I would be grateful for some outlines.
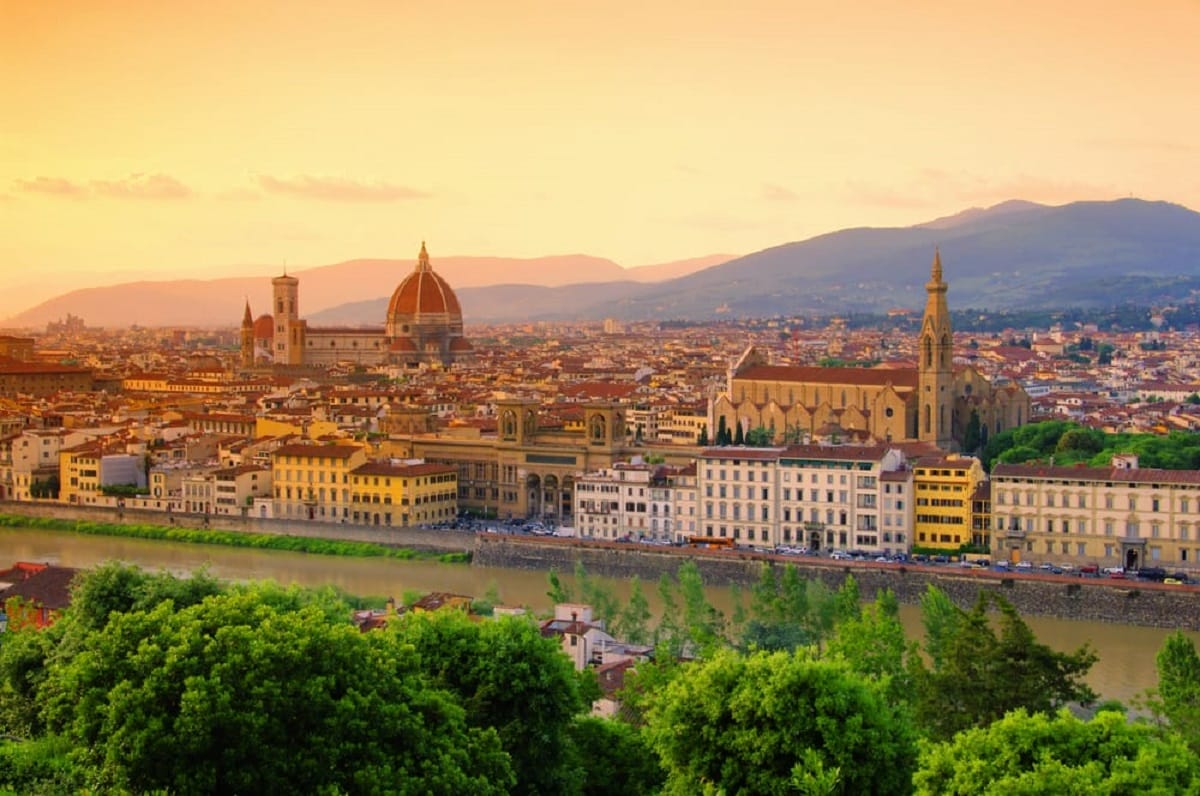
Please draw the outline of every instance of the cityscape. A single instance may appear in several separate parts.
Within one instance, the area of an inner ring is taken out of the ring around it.
[[[1186,0],[1154,5],[787,3],[492,4],[146,3],[122,0],[103,6],[13,5],[0,28],[4,129],[0,147],[0,794],[527,794],[531,796],[1200,793],[1200,152],[1194,82],[1200,9]]]

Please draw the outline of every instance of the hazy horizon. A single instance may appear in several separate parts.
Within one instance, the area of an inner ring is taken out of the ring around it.
[[[10,4],[0,36],[0,68],[21,78],[0,83],[7,121],[0,142],[0,252],[6,295],[26,293],[1,315],[76,286],[247,274],[283,267],[298,270],[364,257],[410,260],[425,239],[433,255],[531,257],[580,252],[631,267],[728,252],[740,254],[853,226],[904,226],[1011,199],[1053,204],[1134,196],[1200,208],[1199,110],[1191,95],[1200,4],[1168,0],[1149,9],[1125,3],[951,4],[914,8],[873,0],[844,7],[779,1],[670,3],[398,5],[366,0],[351,15],[329,7],[279,2],[217,2],[195,6],[119,0],[99,6],[59,2]]]

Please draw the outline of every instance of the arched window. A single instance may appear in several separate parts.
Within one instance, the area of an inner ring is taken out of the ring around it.
[[[948,369],[950,366],[950,358],[952,351],[952,344],[949,335],[943,335],[941,343],[940,362],[941,367]]]
[[[927,335],[922,338],[922,343],[925,367],[928,368],[932,367],[933,361],[932,342],[931,337]]]
[[[932,417],[932,409],[930,404],[926,403],[924,407],[924,433],[927,434],[931,433]]]

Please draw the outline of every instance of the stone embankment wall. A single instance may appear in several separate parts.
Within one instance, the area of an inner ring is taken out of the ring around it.
[[[400,527],[366,526],[336,523],[212,515],[189,514],[133,509],[120,510],[106,507],[84,507],[44,502],[40,503],[0,501],[0,513],[31,517],[46,517],[71,521],[85,521],[115,524],[143,524],[201,529],[206,528],[238,532],[375,543],[390,546],[437,552],[467,552],[475,548],[474,534],[463,531]]]
[[[656,581],[663,573],[673,575],[686,557],[695,560],[706,584],[749,586],[758,580],[763,563],[779,569],[789,562],[796,565],[807,578],[821,580],[835,590],[849,573],[854,575],[863,597],[871,600],[880,589],[891,589],[902,603],[917,604],[929,585],[937,586],[961,607],[970,608],[982,592],[998,593],[1022,614],[1147,626],[1200,630],[1200,588],[1138,582],[1064,576],[1017,576],[991,571],[962,570],[956,567],[927,567],[869,562],[839,562],[823,559],[623,544],[480,534],[473,558],[473,565],[549,570],[571,572],[579,560],[590,574],[624,578],[637,576],[644,581]]]

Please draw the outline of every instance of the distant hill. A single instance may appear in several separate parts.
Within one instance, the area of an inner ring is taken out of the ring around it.
[[[255,316],[270,311],[270,278],[278,274],[250,276],[204,280],[139,281],[72,291],[44,302],[4,322],[6,327],[35,328],[72,313],[83,318],[89,325],[106,327],[183,325],[192,326],[228,326],[240,322],[245,300],[249,300]],[[573,282],[650,281],[668,279],[733,259],[734,255],[718,255],[625,269],[610,260],[584,255],[565,255],[533,258],[471,257],[431,257],[435,269],[457,290],[477,286],[516,283],[558,286]],[[333,306],[350,306],[384,297],[384,303],[399,282],[415,267],[415,254],[412,260],[361,259],[290,272],[301,279],[301,313],[307,317]],[[354,316],[344,322],[383,324],[383,310],[378,313]]]
[[[530,259],[433,257],[433,265],[458,292],[467,323],[568,319],[703,319],[823,313],[877,312],[899,306],[920,308],[935,246],[941,248],[951,307],[999,310],[1063,307],[1106,307],[1125,302],[1151,304],[1182,300],[1200,289],[1200,214],[1179,205],[1131,199],[1078,203],[1052,207],[1017,200],[964,212],[905,228],[854,228],[776,246],[735,259],[720,256],[625,270],[605,259],[576,255]],[[72,311],[94,325],[229,325],[240,320],[245,295],[257,315],[268,310],[269,279],[262,276],[202,282],[140,283],[68,293],[10,320],[10,325],[38,326]],[[411,261],[357,260],[301,271],[301,313],[315,324],[380,324],[394,285],[414,266]]]
[[[952,308],[1022,309],[1064,307],[1106,307],[1126,302],[1150,304],[1182,300],[1200,288],[1200,213],[1166,202],[1125,199],[1107,202],[1081,202],[1055,207],[1015,202],[907,228],[856,228],[770,248],[692,274],[651,285],[629,285],[600,294],[595,286],[566,286],[538,292],[536,301],[516,303],[498,297],[485,288],[460,292],[467,319],[478,321],[613,317],[624,320],[661,318],[701,320],[722,317],[764,317],[805,313],[879,312],[898,306],[921,307],[934,249],[940,246]]]

